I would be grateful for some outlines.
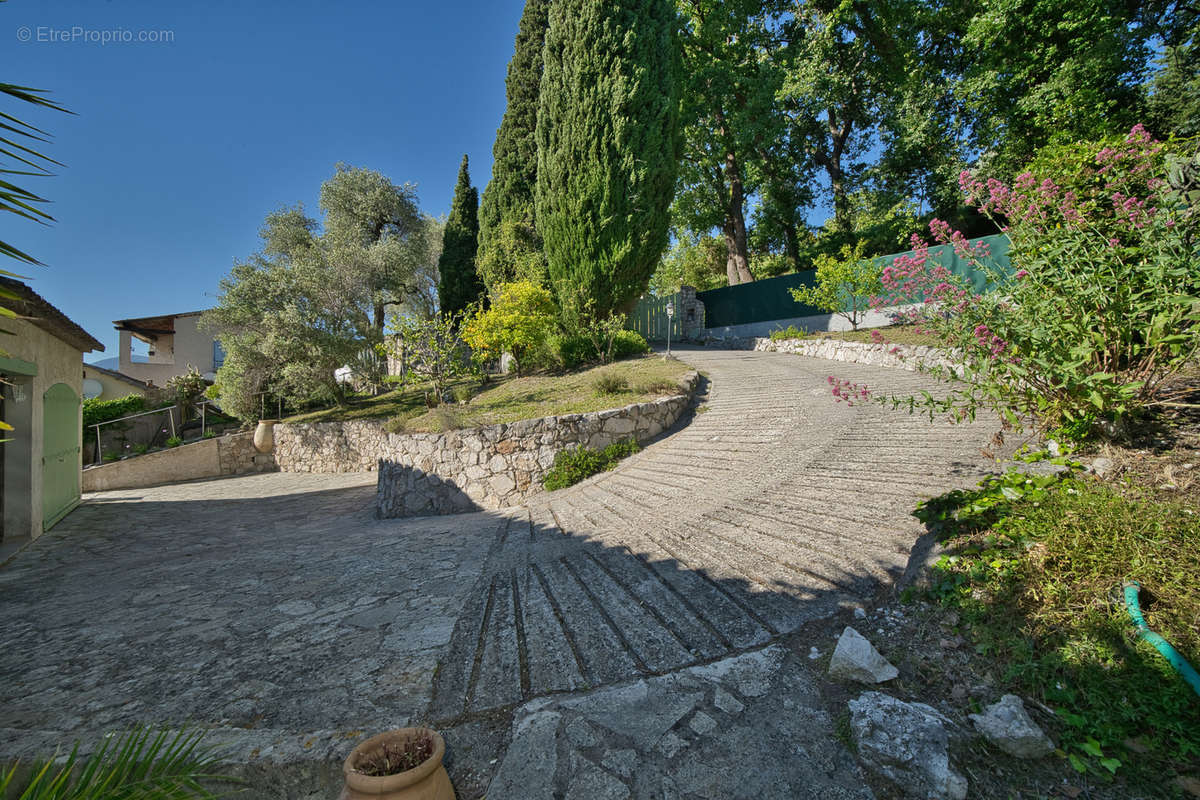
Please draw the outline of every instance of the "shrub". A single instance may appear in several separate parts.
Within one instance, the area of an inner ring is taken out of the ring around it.
[[[928,245],[914,237],[914,254],[897,258],[883,273],[885,295],[877,299],[881,306],[924,301],[923,311],[913,313],[959,353],[961,371],[929,370],[955,384],[948,398],[888,398],[893,403],[969,417],[980,407],[994,408],[1014,427],[1031,418],[1042,432],[1065,426],[1079,432],[1119,432],[1126,421],[1156,403],[1172,400],[1158,396],[1159,387],[1200,353],[1200,272],[1195,268],[1200,209],[1180,202],[1168,180],[1163,147],[1138,126],[1122,139],[1079,145],[1088,157],[1055,151],[1045,174],[1022,173],[1011,186],[994,179],[985,182],[964,171],[959,181],[970,203],[1001,224],[1009,235],[1015,275],[996,274],[984,263],[985,247],[968,245],[961,233],[936,220],[930,225],[935,241],[952,244],[958,254],[988,273],[993,291],[978,295],[943,267],[928,268]]]
[[[596,343],[584,333],[551,336],[547,342],[552,356],[561,368],[569,370],[601,360],[596,349]],[[645,339],[636,331],[628,330],[620,330],[612,336],[610,347],[610,360],[614,361],[650,352],[650,348]]]
[[[810,305],[846,319],[855,331],[870,306],[872,298],[878,296],[882,289],[880,281],[881,268],[874,260],[863,257],[866,240],[860,240],[853,249],[848,245],[843,246],[838,257],[822,253],[816,257],[816,285],[812,287],[794,288],[788,290],[796,302]]]
[[[612,348],[612,359],[617,360],[650,352],[650,347],[646,340],[638,332],[631,330],[621,330],[614,337]]]
[[[556,454],[553,466],[546,474],[543,481],[544,488],[551,491],[573,485],[597,473],[613,469],[620,460],[641,450],[636,441],[632,440],[615,443],[599,451],[591,450],[581,447],[561,451]]]
[[[168,448],[172,448],[177,447],[183,443],[183,439],[178,436],[172,436],[167,438],[165,443]]]
[[[597,357],[593,343],[585,336],[578,334],[566,334],[549,337],[548,346],[553,357],[563,369],[571,370],[596,360]]]
[[[459,386],[452,389],[452,394],[456,402],[460,404],[465,404],[469,402],[472,396],[472,392],[469,387],[463,386]]]
[[[517,282],[504,285],[490,308],[485,311],[481,309],[464,322],[461,332],[462,338],[475,352],[475,357],[487,360],[498,359],[505,352],[509,352],[516,361],[517,376],[527,367],[530,353],[543,344],[554,328],[557,310],[550,294],[546,289],[529,282]]]
[[[149,449],[149,444],[145,443],[138,443],[133,445],[132,444],[132,449],[135,454],[139,455],[147,453]]]
[[[209,385],[196,368],[188,364],[188,371],[184,374],[175,376],[169,379],[166,384],[167,393],[170,398],[180,409],[180,421],[186,420],[198,400],[205,396]]]
[[[467,372],[467,360],[456,333],[461,319],[457,314],[426,319],[403,318],[393,323],[390,329],[392,335],[387,343],[394,357],[402,362],[402,382],[408,380],[411,374],[429,382],[439,399],[447,389],[449,381]]]
[[[623,376],[605,372],[595,377],[592,382],[592,386],[598,394],[605,395],[611,395],[623,392],[628,391],[629,387],[627,379]]]

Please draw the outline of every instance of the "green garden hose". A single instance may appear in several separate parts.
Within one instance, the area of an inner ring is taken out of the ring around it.
[[[1130,581],[1123,586],[1125,607],[1137,630],[1140,638],[1152,645],[1184,679],[1198,696],[1200,696],[1200,676],[1187,660],[1172,647],[1163,637],[1151,630],[1145,621],[1140,608],[1138,597],[1140,585],[1137,581]]]

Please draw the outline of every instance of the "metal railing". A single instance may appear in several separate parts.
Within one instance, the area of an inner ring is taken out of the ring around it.
[[[180,427],[186,422],[182,419],[182,411],[178,405],[172,405],[161,408],[140,412],[87,426],[94,429],[96,446],[93,463],[103,463],[103,450],[101,428],[107,425],[112,425],[155,414],[167,413],[171,437],[178,436],[178,430],[175,419],[175,414],[178,410],[180,414]],[[213,405],[212,401],[206,400],[196,403],[194,407],[200,409],[201,437],[205,435],[207,428],[207,406]]]

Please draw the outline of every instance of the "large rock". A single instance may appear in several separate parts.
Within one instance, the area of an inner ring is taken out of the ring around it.
[[[949,736],[946,729],[948,720],[930,706],[918,703],[907,703],[879,692],[870,691],[849,702],[851,727],[860,759],[867,768],[893,781],[911,796],[933,800],[963,800],[967,792],[967,780],[953,769],[948,754]]]
[[[898,675],[898,670],[881,655],[868,640],[851,627],[847,626],[838,641],[828,669],[828,674],[835,679],[848,679],[866,683],[878,683],[893,679]]]
[[[1054,751],[1055,745],[1040,727],[1033,722],[1026,711],[1020,698],[1015,695],[1009,694],[1003,696],[1000,701],[985,708],[983,714],[971,714],[970,718],[979,732],[995,745],[1011,755],[1021,758],[1040,758]]]

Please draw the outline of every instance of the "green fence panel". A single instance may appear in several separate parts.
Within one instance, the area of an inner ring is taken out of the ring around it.
[[[667,302],[674,302],[676,310],[681,307],[680,295],[677,293],[660,297],[643,297],[629,316],[626,326],[642,335],[649,342],[657,342],[666,341],[667,335],[668,317],[666,313]],[[681,316],[678,312],[670,320],[671,340],[682,340],[682,325]]]
[[[705,324],[709,329],[756,322],[822,314],[819,309],[795,302],[787,289],[813,286],[815,279],[815,270],[805,271],[697,293],[697,298],[705,304]]]
[[[827,313],[813,307],[795,302],[787,289],[811,286],[815,283],[815,269],[773,278],[700,292],[696,295],[705,305],[706,327],[714,328],[816,315]],[[929,248],[928,263],[940,264],[966,280],[977,293],[988,289],[988,276],[972,263],[959,257],[949,244]],[[970,240],[971,244],[982,242],[988,247],[988,255],[984,262],[1000,275],[1012,274],[1007,236],[999,234]],[[911,255],[913,250],[879,257],[875,260],[883,266],[904,255]]]

